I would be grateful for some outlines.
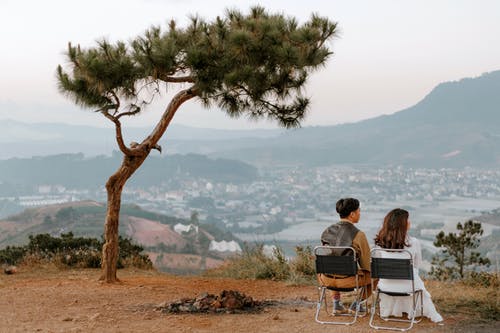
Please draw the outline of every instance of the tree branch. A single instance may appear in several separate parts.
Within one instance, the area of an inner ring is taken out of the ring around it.
[[[137,114],[141,111],[141,108],[137,106],[135,106],[135,109],[131,111],[125,112],[120,113],[114,117],[117,119],[117,120],[123,116],[133,116]]]
[[[178,83],[186,82],[193,83],[195,82],[194,78],[191,76],[175,76],[161,75],[160,74],[159,79],[165,82]]]
[[[154,148],[166,130],[179,107],[186,101],[194,97],[198,96],[199,92],[194,86],[187,89],[182,90],[175,95],[171,100],[169,104],[165,110],[160,120],[149,136],[141,143],[141,146],[146,145],[150,149]]]
[[[121,124],[118,118],[110,114],[106,111],[101,111],[102,114],[111,121],[115,124],[115,132],[116,140],[120,149],[120,151],[124,154],[128,156],[140,155],[138,151],[135,150],[137,149],[131,149],[126,146],[123,140],[123,137],[121,128]]]

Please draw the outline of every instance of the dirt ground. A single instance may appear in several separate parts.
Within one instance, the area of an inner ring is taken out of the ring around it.
[[[348,327],[316,324],[314,320],[315,302],[318,294],[314,286],[289,286],[282,282],[217,279],[210,278],[173,276],[151,271],[119,271],[120,284],[108,285],[98,281],[99,270],[36,271],[26,272],[21,269],[15,275],[0,275],[0,332],[195,332],[354,332],[371,332],[367,318],[360,318],[356,324]],[[270,306],[257,313],[233,314],[167,314],[157,310],[160,304],[179,300],[183,298],[194,298],[202,293],[219,294],[223,290],[237,290],[258,301],[275,300],[279,305]],[[476,325],[470,322],[467,317],[444,314],[445,320],[444,325],[438,325],[425,319],[414,327],[411,332],[496,332],[499,328]]]

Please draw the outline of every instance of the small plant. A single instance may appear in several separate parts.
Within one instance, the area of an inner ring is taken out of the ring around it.
[[[206,274],[210,276],[227,277],[241,279],[267,279],[281,281],[286,281],[294,285],[303,284],[312,284],[315,273],[314,261],[311,248],[309,246],[305,247],[300,246],[296,247],[296,257],[292,259],[287,259],[281,247],[275,247],[271,256],[264,253],[262,244],[251,246],[245,244],[242,254],[233,257],[229,259],[226,265],[213,270],[208,271]]]
[[[445,280],[464,279],[468,270],[472,272],[481,266],[487,266],[491,263],[487,257],[482,257],[480,253],[472,250],[479,247],[480,241],[479,236],[483,234],[483,230],[480,222],[475,222],[470,220],[462,224],[458,222],[457,227],[458,233],[449,233],[447,236],[442,230],[437,236],[433,244],[442,250],[433,257],[431,270],[429,275],[440,280]]]
[[[311,246],[305,246],[307,247],[300,246],[296,246],[295,250],[296,256],[291,262],[291,267],[294,272],[305,277],[316,277],[316,271],[314,257]]]
[[[264,253],[262,244],[251,246],[248,244],[244,244],[242,253],[229,258],[226,264],[216,269],[206,272],[207,275],[211,276],[215,276],[242,279],[260,279],[283,280],[288,276],[288,269],[289,269],[281,249],[274,251],[272,256],[268,256]]]

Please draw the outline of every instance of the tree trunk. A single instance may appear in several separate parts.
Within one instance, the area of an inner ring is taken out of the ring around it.
[[[119,236],[119,216],[121,204],[121,194],[126,182],[142,164],[149,154],[152,149],[158,149],[161,153],[161,148],[157,144],[181,104],[197,95],[197,90],[192,87],[179,92],[173,97],[158,123],[151,133],[141,144],[135,143],[129,148],[125,146],[121,131],[121,124],[118,118],[108,114],[104,114],[115,123],[117,143],[124,155],[122,163],[120,167],[108,180],[106,184],[107,196],[107,209],[104,234],[104,243],[102,251],[102,271],[100,279],[108,283],[112,283],[118,281],[116,273],[119,254],[119,248],[118,244]]]
[[[465,248],[463,245],[460,250],[459,258],[460,258],[459,266],[459,270],[460,278],[463,279],[464,277],[464,273],[463,273],[465,262]]]
[[[146,158],[148,154],[144,154],[144,156],[133,157],[125,156],[120,167],[108,180],[106,184],[107,196],[107,208],[104,232],[104,244],[102,250],[102,263],[101,267],[102,271],[100,279],[108,283],[113,283],[119,281],[116,274],[119,255],[119,233],[118,229],[119,225],[119,216],[121,205],[121,196],[123,188],[126,182],[139,167]]]

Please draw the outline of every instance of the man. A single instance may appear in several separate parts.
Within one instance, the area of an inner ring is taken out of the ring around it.
[[[353,198],[344,198],[337,201],[336,206],[336,210],[340,217],[340,221],[328,227],[321,235],[321,241],[323,245],[338,246],[350,246],[355,249],[358,260],[358,266],[360,270],[358,273],[358,284],[365,287],[363,299],[367,299],[371,294],[370,257],[370,248],[365,233],[361,231],[354,225],[360,221],[360,205],[358,200]],[[319,274],[318,278],[320,282],[331,287],[344,288],[356,287],[355,276],[348,277]],[[334,314],[347,312],[340,300],[340,293],[334,290]],[[350,310],[354,310],[356,306],[355,301],[351,305]],[[366,308],[360,307],[361,311],[366,311]]]

